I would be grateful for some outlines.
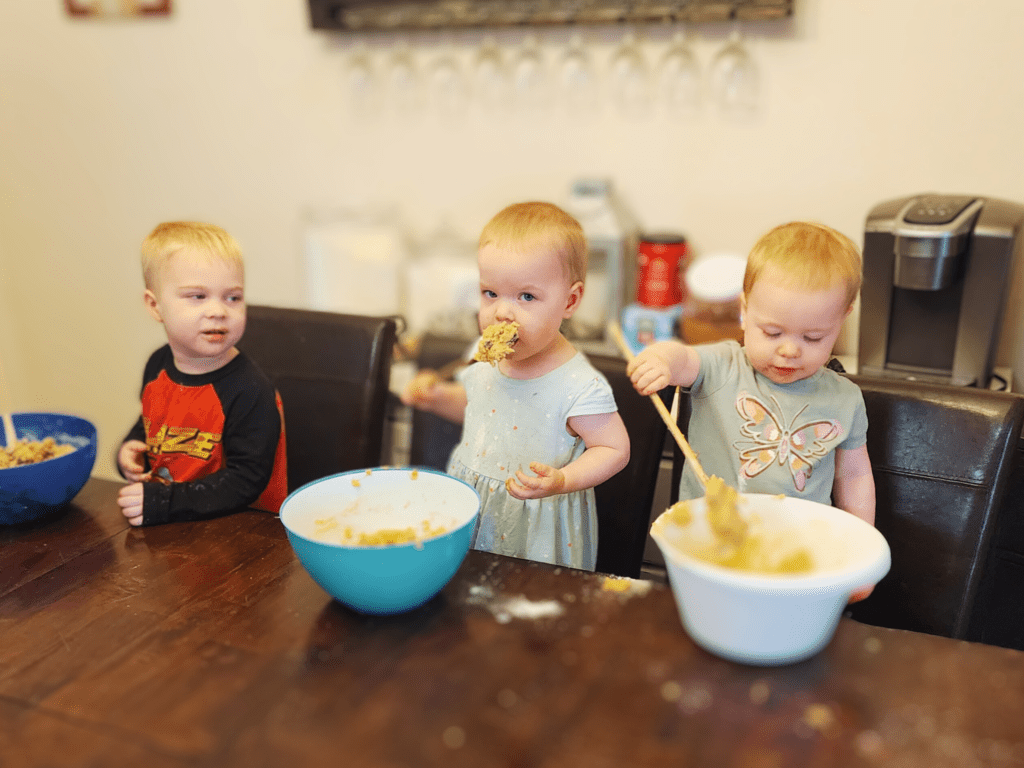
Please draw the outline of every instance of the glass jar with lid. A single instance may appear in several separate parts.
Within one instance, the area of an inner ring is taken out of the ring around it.
[[[680,335],[687,344],[700,344],[732,339],[742,342],[743,334],[741,323],[741,299],[746,261],[745,257],[727,253],[701,256],[692,262],[686,271],[685,278],[687,296],[680,322]]]

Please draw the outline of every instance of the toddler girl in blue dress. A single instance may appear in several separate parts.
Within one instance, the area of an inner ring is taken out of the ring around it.
[[[464,424],[462,436],[449,461],[448,472],[472,485],[481,494],[481,513],[472,546],[476,549],[593,571],[598,547],[594,487],[623,469],[629,460],[629,439],[608,382],[560,332],[561,322],[574,314],[582,300],[587,263],[587,242],[578,221],[554,205],[536,202],[512,205],[502,210],[483,228],[478,248],[481,294],[479,322],[482,331],[499,323],[516,323],[516,338],[507,357],[492,365],[481,361],[462,370],[456,382],[439,382],[433,373],[422,371],[403,392],[403,402]]]

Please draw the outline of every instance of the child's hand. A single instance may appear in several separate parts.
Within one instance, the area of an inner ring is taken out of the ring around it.
[[[117,502],[122,512],[132,526],[138,526],[142,524],[143,518],[143,500],[144,488],[143,483],[138,482],[125,486],[119,491]]]
[[[668,360],[655,349],[648,347],[643,350],[632,360],[627,365],[627,372],[635,388],[641,395],[648,396],[657,392],[670,384],[671,369]]]
[[[442,379],[436,371],[425,369],[420,371],[404,389],[400,397],[402,403],[434,414],[455,423],[463,423],[467,402],[465,389],[462,384]]]
[[[868,585],[853,592],[849,599],[848,604],[856,603],[864,599],[870,595],[874,589],[874,585]]]
[[[428,409],[435,402],[437,386],[440,379],[435,371],[425,369],[418,372],[416,376],[406,386],[401,394],[400,399],[403,404],[424,409]]]
[[[119,467],[127,480],[136,483],[144,481],[147,473],[144,459],[147,448],[145,443],[138,440],[128,440],[120,448],[117,459]]]
[[[529,468],[537,475],[534,477],[528,476],[521,470],[516,471],[515,478],[509,477],[506,481],[506,488],[509,494],[518,500],[539,499],[562,493],[565,486],[565,475],[561,470],[536,462],[531,462]]]
[[[644,348],[638,355],[628,362],[626,370],[636,390],[642,395],[647,396],[652,395],[669,385],[687,387],[693,384],[700,372],[700,355],[694,348],[676,340],[653,343]]]

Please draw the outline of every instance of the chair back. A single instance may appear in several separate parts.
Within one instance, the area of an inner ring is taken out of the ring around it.
[[[1024,400],[1018,396],[972,388],[958,388],[907,381],[850,376],[863,392],[869,421],[868,445],[876,486],[876,526],[887,539],[892,553],[892,568],[867,599],[850,607],[847,614],[865,623],[912,630],[962,639],[975,639],[986,619],[979,612],[978,587],[989,564],[993,540],[1024,419]]]
[[[626,361],[619,357],[590,354],[587,359],[606,376],[612,388],[618,409],[630,438],[630,461],[624,469],[595,488],[599,534],[596,571],[635,578],[640,575],[650,525],[652,509],[661,461],[664,452],[667,429],[651,399],[637,393],[626,373]]]
[[[1012,461],[1012,469],[992,535],[992,542],[968,629],[967,639],[1024,651],[1024,543],[1024,437],[1017,442]]]
[[[395,318],[369,317],[308,310],[249,305],[246,330],[239,347],[265,372],[280,394],[284,407],[289,491],[315,479],[348,470],[381,465],[388,389],[397,325]]]
[[[1006,491],[1020,459],[1016,457],[1024,416],[1024,397],[971,388],[957,388],[904,380],[849,376],[863,391],[868,419],[867,445],[876,486],[876,526],[886,538],[892,554],[892,567],[868,598],[847,608],[846,615],[864,623],[970,640],[986,640],[1005,632],[992,625],[1002,619],[990,615],[986,606],[1005,596],[993,573],[993,543],[999,526],[1007,530]],[[670,499],[676,502],[684,458],[676,448]],[[690,397],[682,392],[679,413],[680,428],[686,433],[691,409]],[[1024,584],[1024,568],[1015,580]]]
[[[599,572],[635,578],[639,576],[650,523],[650,516],[665,439],[666,428],[651,401],[636,392],[625,372],[626,362],[621,357],[587,354],[589,361],[608,378],[631,442],[631,458],[623,470],[595,488],[598,524],[598,545],[596,568]],[[423,411],[413,411],[410,450],[410,464],[445,469],[451,452],[460,438],[462,427]],[[418,361],[419,367],[437,369],[464,354],[470,342],[427,334],[422,341]]]
[[[427,467],[445,471],[451,454],[461,437],[462,424],[453,422],[423,410],[412,409],[409,459],[410,465]],[[454,361],[464,358],[472,342],[465,339],[435,334],[427,332],[422,338],[417,356],[417,368],[438,370]]]

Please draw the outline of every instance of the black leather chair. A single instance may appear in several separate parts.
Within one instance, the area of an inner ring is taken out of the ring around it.
[[[978,389],[941,386],[910,381],[849,376],[863,389],[869,424],[867,445],[876,485],[876,527],[885,535],[892,553],[892,567],[868,598],[847,608],[846,615],[869,624],[1024,648],[1024,520],[1019,494],[1024,491],[1024,453],[1019,441],[1024,420],[1024,397]],[[673,466],[672,501],[676,501],[683,458],[677,449]],[[690,412],[689,395],[682,393],[679,416],[680,428],[686,433]],[[1014,481],[1019,489],[1013,496],[1006,491]]]
[[[389,379],[397,328],[395,318],[366,317],[308,310],[249,305],[246,330],[239,347],[268,375],[282,397],[285,419],[289,490],[332,473],[381,465]]]
[[[461,437],[462,426],[425,411],[412,409],[409,460],[411,465],[428,467],[444,471],[452,451]],[[427,333],[423,337],[416,358],[416,364],[419,369],[439,370],[450,363],[465,357],[473,342],[469,340]]]
[[[876,485],[876,526],[885,536],[892,552],[892,569],[868,598],[847,611],[855,619],[872,624],[920,631],[959,639],[984,640],[993,617],[990,612],[994,544],[1024,420],[1024,400],[1018,396],[971,388],[957,388],[906,381],[850,376],[863,390],[869,421],[868,444]],[[984,592],[978,590],[984,580],[989,586]]]
[[[608,378],[631,441],[631,458],[625,469],[595,488],[598,523],[598,546],[596,571],[635,578],[639,576],[649,528],[650,515],[665,438],[666,428],[651,400],[637,394],[625,373],[625,362],[621,357],[589,354],[587,359]],[[413,411],[410,452],[410,464],[444,469],[451,451],[460,438],[462,427],[423,411]],[[437,369],[462,355],[470,342],[427,334],[423,340],[418,357],[418,367]]]
[[[650,525],[650,519],[667,430],[652,400],[637,393],[625,372],[627,362],[620,357],[591,354],[588,358],[594,366],[606,376],[613,390],[619,411],[630,437],[630,459],[626,468],[595,488],[599,533],[596,571],[634,578],[639,577]]]
[[[992,533],[992,540],[986,566],[983,572],[968,630],[968,639],[1024,650],[1024,440],[1019,440],[1014,452],[1009,480]]]

